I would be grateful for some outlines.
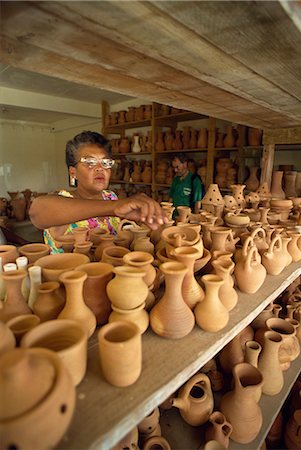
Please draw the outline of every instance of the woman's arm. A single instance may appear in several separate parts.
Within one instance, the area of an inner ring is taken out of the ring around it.
[[[144,194],[138,194],[128,198],[115,201],[108,201],[84,199],[70,198],[57,195],[52,195],[40,196],[33,200],[29,213],[31,221],[36,227],[41,229],[64,225],[93,217],[112,216],[116,216],[139,222],[144,222],[151,228],[155,229],[167,221],[167,219],[159,204],[149,197]]]

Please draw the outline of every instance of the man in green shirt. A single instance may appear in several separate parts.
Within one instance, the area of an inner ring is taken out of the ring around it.
[[[182,153],[180,153],[174,157],[172,161],[172,166],[175,172],[175,176],[172,183],[169,193],[170,200],[175,207],[180,206],[189,206],[194,214],[201,208],[201,200],[203,196],[203,186],[201,180],[199,176],[190,172],[188,169],[187,163],[188,159],[186,155]]]

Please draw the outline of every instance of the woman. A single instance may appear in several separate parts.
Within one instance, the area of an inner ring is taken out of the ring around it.
[[[44,241],[50,245],[52,253],[63,252],[55,244],[55,239],[59,240],[60,235],[71,233],[73,228],[81,226],[92,228],[101,227],[109,230],[110,234],[115,234],[121,217],[138,222],[143,222],[152,229],[156,229],[167,220],[159,204],[144,194],[138,194],[126,199],[119,200],[113,191],[108,190],[111,172],[114,162],[112,158],[110,143],[99,133],[88,131],[84,131],[66,143],[66,161],[68,168],[71,185],[78,186],[71,192],[63,190],[55,194],[37,197],[33,202],[30,209],[30,219],[37,228],[44,229]]]

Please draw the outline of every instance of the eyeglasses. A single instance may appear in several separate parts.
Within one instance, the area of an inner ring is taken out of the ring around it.
[[[100,159],[93,157],[81,157],[79,161],[77,162],[80,162],[90,169],[94,168],[98,164],[100,164],[103,169],[111,169],[113,166],[115,162],[113,159],[107,158],[100,158]]]

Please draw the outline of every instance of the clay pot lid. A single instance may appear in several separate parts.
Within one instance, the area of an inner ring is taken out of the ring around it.
[[[49,351],[42,349],[25,349],[17,348],[4,353],[0,358],[0,379],[1,391],[0,414],[0,421],[8,420],[25,413],[33,408],[41,402],[51,391],[56,380],[56,369],[48,355]]]

